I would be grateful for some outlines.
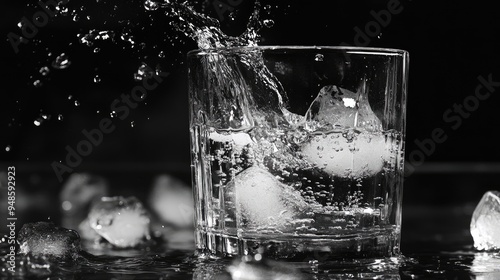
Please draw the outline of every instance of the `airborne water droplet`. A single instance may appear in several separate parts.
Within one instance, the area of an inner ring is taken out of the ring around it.
[[[322,62],[324,59],[324,55],[322,54],[317,54],[316,53],[315,58],[314,60],[318,62]]]
[[[116,111],[112,111],[110,114],[110,117],[113,118],[117,117],[117,115]]]
[[[76,15],[76,13],[73,17],[73,21],[76,22],[80,19],[79,15]]]
[[[60,122],[61,121],[63,120],[63,115],[61,114],[59,114],[57,118]]]
[[[57,69],[65,69],[70,66],[71,62],[69,61],[68,56],[64,53],[60,54],[62,55],[57,56],[55,60],[52,62],[52,66]]]
[[[48,67],[44,66],[45,67],[41,67],[39,71],[39,72],[42,76],[46,76],[50,73],[50,69]]]
[[[158,55],[158,57],[163,58],[165,57],[165,55],[164,51],[160,51]]]
[[[80,104],[78,100],[76,100],[75,99],[74,104],[76,107],[80,106]]]
[[[136,81],[140,81],[144,79],[145,78],[149,78],[153,76],[153,71],[146,63],[142,63],[139,67],[136,73],[134,73],[134,80]]]
[[[35,120],[34,121],[35,126],[40,126],[43,121],[41,118],[39,118]]]
[[[94,83],[98,83],[101,82],[101,77],[100,79],[99,75],[95,75],[94,80],[93,78]]]
[[[273,26],[274,26],[274,21],[271,19],[266,19],[262,21],[264,22],[263,23],[265,27],[270,28]]]
[[[154,11],[158,9],[159,5],[158,3],[150,0],[146,0],[144,3],[144,6],[146,10],[150,11]]]
[[[39,80],[35,80],[33,83],[34,86],[38,88],[42,86],[43,85],[41,81]]]
[[[8,152],[11,150],[11,146],[9,145],[8,144],[5,148],[5,151]]]
[[[135,126],[135,122],[133,121],[130,122],[131,127],[134,127]]]
[[[93,52],[96,53],[100,52],[100,48],[96,47],[97,48],[94,48]]]

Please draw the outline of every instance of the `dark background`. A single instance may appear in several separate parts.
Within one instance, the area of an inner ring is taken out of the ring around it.
[[[181,33],[175,32],[170,23],[175,21],[160,10],[146,12],[141,1],[72,1],[67,5],[69,12],[50,19],[27,44],[21,44],[19,54],[14,52],[7,38],[8,32],[21,33],[17,25],[24,15],[29,18],[40,9],[34,1],[21,0],[4,2],[0,11],[1,47],[0,158],[3,170],[10,165],[16,165],[19,197],[46,197],[49,202],[28,204],[20,214],[26,220],[58,216],[58,209],[44,206],[57,204],[57,194],[61,186],[51,167],[52,162],[65,160],[66,146],[74,147],[84,137],[80,131],[96,128],[102,118],[111,115],[110,104],[123,93],[128,94],[137,83],[132,76],[143,62],[171,74],[124,120],[112,119],[117,129],[104,137],[103,142],[73,171],[97,173],[108,178],[114,194],[132,194],[145,198],[154,177],[161,173],[170,173],[190,182],[190,160],[186,71],[184,61],[187,52],[197,46]],[[500,126],[498,90],[485,100],[455,129],[443,117],[444,113],[473,95],[480,76],[500,82],[500,35],[499,12],[493,2],[419,1],[400,0],[402,12],[392,15],[390,22],[381,28],[381,34],[370,37],[368,46],[406,49],[410,54],[410,70],[407,112],[407,157],[421,148],[414,142],[430,138],[434,129],[443,129],[448,139],[439,144],[418,163],[413,162],[414,169],[405,180],[404,202],[409,215],[418,216],[419,211],[450,204],[465,204],[463,224],[467,225],[470,212],[486,189],[500,189],[500,150],[496,130]],[[371,13],[386,9],[388,1],[293,1],[262,1],[262,5],[273,5],[261,16],[274,20],[275,26],[261,30],[261,45],[355,45],[356,27],[362,30],[375,19]],[[227,12],[219,16],[215,8],[216,1],[193,2],[197,9],[220,19],[224,31],[237,36],[244,28],[254,1],[219,1],[234,8],[234,21]],[[91,47],[79,42],[77,34],[87,34],[91,29],[115,31],[116,40],[96,40]],[[61,53],[68,55],[71,65],[66,69],[54,69],[50,63]],[[118,38],[125,33],[133,35],[135,45]],[[33,124],[42,114],[51,116],[39,126]],[[46,76],[40,75],[39,68],[48,66],[51,72]],[[37,88],[32,84],[39,79],[43,85]],[[102,82],[93,83],[96,74]],[[78,22],[72,20],[75,15],[80,16]],[[426,224],[422,223],[415,227],[423,228]]]

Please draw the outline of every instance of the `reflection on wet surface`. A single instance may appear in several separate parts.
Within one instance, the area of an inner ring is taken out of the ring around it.
[[[408,254],[399,269],[393,271],[377,272],[362,272],[343,271],[337,268],[329,269],[313,262],[303,263],[289,263],[281,261],[270,260],[260,257],[252,258],[208,260],[195,257],[192,248],[187,248],[173,250],[166,245],[146,250],[124,250],[104,249],[100,251],[95,248],[83,246],[85,250],[76,261],[57,261],[43,258],[23,257],[17,256],[16,261],[16,270],[14,274],[7,272],[7,259],[3,258],[1,276],[5,277],[10,274],[15,279],[22,279],[34,277],[46,277],[52,279],[202,279],[344,279],[348,278],[365,279],[500,279],[500,254],[496,253],[477,252],[471,248],[465,250],[435,253],[424,253]],[[2,249],[2,255],[7,255],[5,245]]]

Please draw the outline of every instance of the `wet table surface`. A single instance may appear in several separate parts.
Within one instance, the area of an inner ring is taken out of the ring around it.
[[[2,280],[9,276],[13,279],[37,278],[42,279],[352,279],[500,279],[500,255],[495,253],[479,252],[474,249],[468,226],[473,205],[466,204],[458,206],[429,207],[423,206],[405,206],[405,217],[403,221],[402,250],[405,260],[399,269],[384,272],[360,273],[349,271],[338,271],[330,269],[323,269],[321,265],[288,263],[265,260],[244,263],[240,259],[206,260],[195,257],[193,251],[192,232],[186,230],[172,233],[168,243],[142,250],[121,250],[105,249],[89,244],[84,244],[84,251],[78,261],[56,262],[47,262],[42,260],[18,258],[16,271],[14,275],[7,273],[3,263]],[[2,255],[6,253],[4,245]]]
[[[491,187],[491,182],[498,181],[498,174],[490,174],[460,175],[456,174],[416,175],[406,181],[403,202],[402,240],[401,249],[406,261],[396,270],[376,273],[343,272],[323,268],[321,264],[277,262],[265,259],[259,262],[245,263],[238,259],[228,260],[203,260],[194,256],[193,232],[189,230],[172,232],[167,236],[168,242],[140,250],[124,250],[102,249],[86,243],[83,252],[77,261],[55,262],[17,257],[16,272],[12,274],[8,272],[5,256],[8,250],[5,238],[0,244],[0,279],[351,279],[500,279],[500,255],[496,253],[477,252],[473,247],[473,241],[469,230],[470,220],[475,207],[484,192]],[[21,212],[28,222],[44,220],[50,218],[55,219],[58,208],[49,210],[50,206],[58,206],[57,199],[58,188],[54,187],[54,192],[49,196],[55,199],[34,209],[27,208]],[[121,171],[109,174],[109,178],[118,178],[110,184],[118,186],[138,185],[157,173],[125,177]],[[38,194],[34,190],[28,195],[28,181],[23,186],[27,193],[19,195],[19,199],[30,196],[32,200],[26,205],[33,206]],[[120,188],[120,195],[138,195],[139,199],[146,200],[139,195],[146,193]],[[45,185],[49,184],[42,177],[39,181]],[[29,175],[18,177],[32,180]],[[5,234],[3,228],[0,233]]]

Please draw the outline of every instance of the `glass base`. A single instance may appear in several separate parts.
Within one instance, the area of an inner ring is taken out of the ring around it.
[[[297,267],[303,266],[308,267],[315,266],[319,269],[325,269],[339,271],[364,271],[371,272],[397,270],[403,260],[399,250],[399,231],[392,230],[372,233],[356,234],[345,236],[298,237],[286,236],[281,235],[279,239],[272,236],[266,236],[266,238],[248,235],[244,237],[233,236],[217,233],[198,230],[196,234],[197,256],[204,258],[232,258],[238,256],[257,256],[272,259],[282,260],[293,263]]]

